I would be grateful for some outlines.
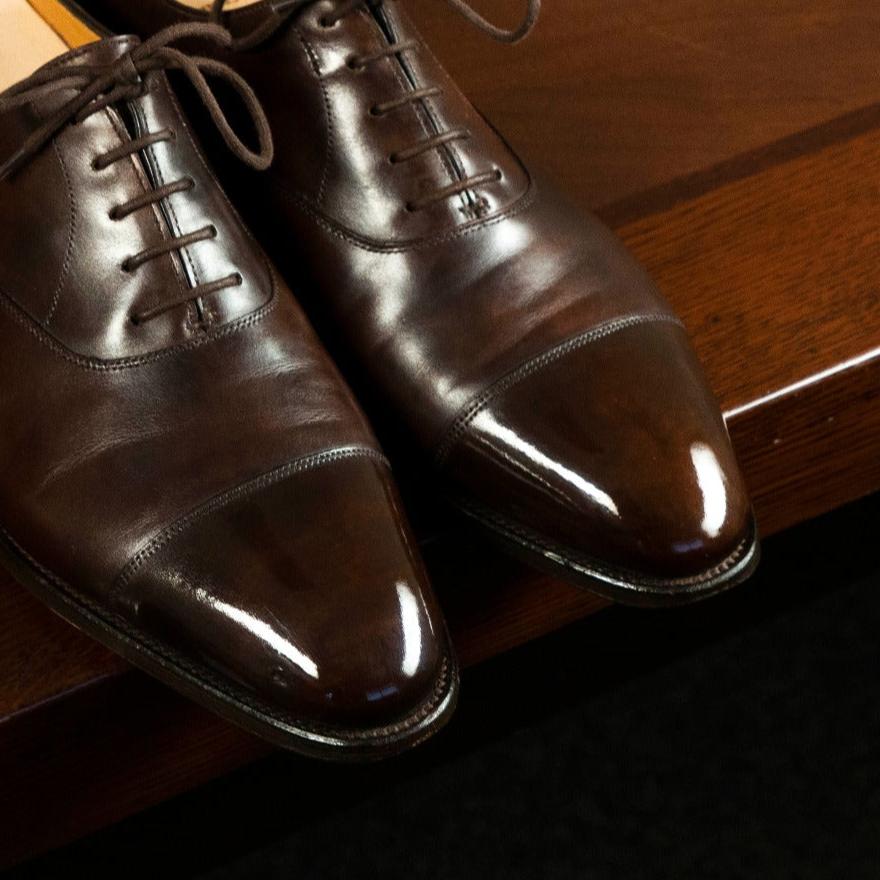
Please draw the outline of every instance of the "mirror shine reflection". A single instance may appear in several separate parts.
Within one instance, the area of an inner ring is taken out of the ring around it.
[[[491,411],[483,410],[473,420],[473,426],[481,433],[499,441],[516,454],[516,460],[523,468],[527,463],[534,465],[536,470],[553,473],[572,486],[581,495],[590,499],[607,513],[619,519],[620,514],[617,506],[609,494],[581,475],[552,458],[509,427],[500,423]]]
[[[702,530],[707,537],[716,538],[721,532],[727,519],[728,506],[724,472],[714,450],[705,443],[698,442],[691,445],[691,457],[702,496],[703,508]]]
[[[422,626],[419,603],[412,589],[405,582],[398,582],[396,586],[400,608],[401,622],[403,633],[403,652],[401,664],[401,671],[407,677],[412,678],[419,671],[422,652]]]
[[[201,587],[194,591],[199,601],[213,608],[260,639],[278,654],[291,662],[307,675],[315,680],[319,679],[319,670],[313,659],[299,649],[284,635],[276,630],[266,621],[262,620],[238,607],[212,596]]]

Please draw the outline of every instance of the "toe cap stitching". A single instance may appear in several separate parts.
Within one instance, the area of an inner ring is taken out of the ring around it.
[[[331,449],[303,456],[249,480],[212,498],[183,516],[151,538],[143,548],[134,554],[115,579],[110,594],[111,598],[124,589],[144,563],[166,545],[202,518],[232,503],[279,482],[295,474],[311,470],[337,461],[360,457],[372,459],[388,467],[389,463],[383,454],[369,447],[350,446]]]
[[[657,312],[635,314],[607,321],[562,342],[547,351],[524,362],[494,382],[480,395],[464,406],[447,430],[436,448],[434,462],[438,468],[444,464],[454,445],[477,415],[496,397],[543,368],[559,360],[570,353],[622,330],[642,324],[656,322],[668,322],[683,328],[683,323],[675,316],[668,313]]]
[[[268,705],[251,692],[235,687],[235,683],[227,683],[208,668],[192,661],[169,646],[132,627],[128,620],[65,582],[24,550],[6,529],[0,526],[0,534],[16,554],[21,557],[40,579],[46,582],[69,603],[73,603],[91,619],[97,621],[139,653],[146,652],[174,667],[178,674],[182,673],[203,688],[210,690],[248,712],[304,733],[333,737],[351,743],[406,733],[431,717],[450,692],[457,688],[457,664],[451,650],[444,655],[432,690],[417,708],[396,722],[374,728],[346,729],[336,725],[305,721],[286,711],[280,711]]]
[[[18,544],[5,528],[0,525],[0,535],[34,572],[36,576],[51,586],[66,602],[76,605],[79,611],[108,630],[139,654],[148,653],[152,658],[170,664],[175,672],[247,712],[305,734],[334,737],[348,744],[406,733],[431,717],[451,692],[454,699],[457,683],[457,664],[451,651],[444,656],[431,693],[415,710],[396,722],[376,728],[346,729],[334,725],[305,721],[288,712],[280,711],[262,702],[251,692],[246,692],[221,679],[209,669],[185,657],[169,646],[132,627],[129,621],[68,584],[40,563]]]

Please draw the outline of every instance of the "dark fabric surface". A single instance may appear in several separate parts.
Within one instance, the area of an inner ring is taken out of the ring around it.
[[[740,591],[694,607],[663,613],[616,608],[465,674],[460,712],[447,732],[420,752],[390,763],[366,767],[331,767],[279,755],[24,867],[15,877],[125,876],[232,878],[560,878],[876,878],[880,873],[880,567],[877,557],[880,499],[870,499],[768,541],[760,574]]]

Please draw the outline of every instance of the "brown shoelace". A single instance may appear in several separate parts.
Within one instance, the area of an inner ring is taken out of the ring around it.
[[[540,0],[527,0],[526,14],[518,27],[508,30],[498,27],[479,14],[464,0],[445,0],[449,5],[480,30],[499,42],[515,43],[525,38],[535,26],[540,12]],[[272,15],[249,34],[234,41],[233,48],[241,52],[256,47],[274,35],[284,23],[318,0],[275,0],[269,4]],[[466,176],[430,194],[407,202],[406,207],[408,211],[419,211],[436,203],[500,180],[502,171],[495,169]],[[439,132],[415,145],[397,151],[388,158],[393,165],[405,162],[424,153],[471,137],[470,132],[464,128],[456,128]],[[398,97],[374,105],[369,109],[372,115],[381,116],[417,102],[438,96],[443,92],[438,85],[411,89]],[[392,43],[375,53],[348,58],[348,67],[358,70],[385,58],[396,57],[418,49],[421,44],[413,39]],[[365,6],[379,8],[383,0],[338,0],[337,8],[322,17],[320,24],[330,29],[348,15]],[[221,23],[226,0],[213,0],[210,16],[213,22]]]
[[[67,90],[74,90],[78,93],[31,133],[10,159],[0,166],[0,181],[10,177],[46,146],[69,123],[78,123],[112,104],[141,97],[147,92],[142,76],[156,70],[182,70],[191,82],[231,152],[244,163],[257,170],[264,170],[272,163],[273,149],[270,127],[256,95],[240,75],[223,63],[212,59],[187,55],[168,45],[184,39],[202,38],[228,48],[233,44],[227,29],[208,23],[172,25],[107,65],[60,64],[41,69],[0,96],[0,112]],[[259,145],[257,153],[248,148],[232,129],[205,77],[205,72],[223,79],[236,90],[255,125]],[[201,284],[188,290],[181,296],[164,302],[155,308],[132,315],[134,323],[141,323],[223,289],[242,284],[241,274],[234,273],[223,278]],[[146,262],[217,235],[216,227],[209,225],[198,230],[172,238],[127,258],[121,267],[131,273]],[[190,190],[195,184],[191,178],[185,178],[152,189],[109,211],[112,220],[120,220],[141,209],[158,203],[173,194]],[[175,132],[168,128],[132,139],[94,159],[92,165],[97,172],[156,143],[175,140]]]

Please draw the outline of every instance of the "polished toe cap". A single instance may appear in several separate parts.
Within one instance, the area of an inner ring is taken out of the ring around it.
[[[542,545],[546,555],[611,574],[629,572],[633,578],[671,582],[720,574],[748,545],[752,523],[749,501],[722,417],[682,328],[673,320],[644,320],[577,339],[497,385],[457,428],[443,465],[470,510],[524,543]]]
[[[134,559],[118,583],[119,603],[140,629],[208,671],[221,690],[229,685],[234,699],[299,730],[331,731],[341,736],[386,738],[431,722],[454,687],[455,670],[445,628],[405,522],[386,465],[371,455],[341,454],[310,467],[289,469],[247,485],[166,531]]]

